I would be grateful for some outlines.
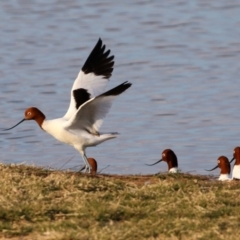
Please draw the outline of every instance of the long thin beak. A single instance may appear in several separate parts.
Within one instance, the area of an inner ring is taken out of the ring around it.
[[[205,168],[205,171],[212,171],[216,169],[217,167],[218,169],[218,164],[217,166],[210,170],[206,170]]]
[[[235,159],[234,156],[230,162],[230,163]]]
[[[14,128],[27,119],[24,119],[26,118],[23,119],[18,123],[12,127],[7,129],[3,129],[3,131],[5,131],[10,130]]]
[[[152,166],[164,160],[160,159],[160,160],[152,164],[146,164],[144,165],[151,166]]]

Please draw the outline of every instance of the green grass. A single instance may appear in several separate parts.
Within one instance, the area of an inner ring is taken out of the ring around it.
[[[10,238],[15,239],[54,239],[59,240],[74,239],[115,239],[202,239],[238,239],[240,232],[240,182],[236,181],[228,182],[218,182],[209,177],[186,174],[164,174],[152,176],[112,176],[104,175],[94,176],[77,173],[45,170],[45,169],[20,165],[0,165],[1,176],[0,181],[0,239]]]

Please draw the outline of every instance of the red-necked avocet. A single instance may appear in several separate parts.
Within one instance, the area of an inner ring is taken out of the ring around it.
[[[221,170],[220,175],[218,179],[218,180],[222,181],[231,180],[230,176],[231,168],[230,163],[227,157],[223,156],[220,156],[217,161],[218,163],[218,165],[212,169],[208,170],[205,171],[212,171],[219,167]]]
[[[165,149],[162,153],[162,159],[161,159],[158,161],[152,164],[147,164],[145,165],[152,166],[162,161],[163,161],[167,162],[168,166],[168,172],[171,173],[177,173],[179,171],[178,168],[178,162],[176,154],[170,149]]]
[[[230,160],[230,164],[234,159],[236,160],[233,167],[232,174],[232,178],[235,179],[240,179],[240,147],[236,147],[234,150],[233,155],[233,157],[231,161]]]
[[[109,79],[112,73],[114,62],[113,63],[114,56],[109,56],[110,50],[105,51],[105,45],[102,44],[102,40],[100,38],[99,40],[87,59],[74,82],[72,87],[69,107],[65,115],[61,118],[51,120],[47,120],[44,114],[40,110],[35,107],[31,107],[26,109],[24,118],[17,124],[12,127],[4,130],[10,130],[26,120],[35,120],[42,129],[60,141],[74,147],[82,156],[85,166],[85,171],[91,173],[91,167],[87,159],[85,151],[87,147],[95,146],[107,140],[117,137],[118,133],[111,133],[101,134],[99,130],[104,118],[109,111],[113,101],[118,95],[122,93],[132,85],[127,81],[108,91],[104,92]]]

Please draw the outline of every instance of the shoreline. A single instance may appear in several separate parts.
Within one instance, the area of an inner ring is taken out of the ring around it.
[[[239,198],[240,190],[238,181],[225,182],[217,181],[211,176],[194,175],[182,173],[172,174],[142,175],[115,175],[103,174],[95,175],[73,172],[45,169],[33,166],[11,164],[11,165],[0,164],[0,239],[36,239],[47,240],[51,239],[60,240],[70,239],[74,240],[85,239],[132,239],[237,239],[240,233],[239,224],[239,213],[240,209]]]

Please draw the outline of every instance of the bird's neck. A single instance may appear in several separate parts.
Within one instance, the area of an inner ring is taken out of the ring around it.
[[[39,112],[36,118],[33,119],[38,123],[38,124],[41,129],[43,129],[42,126],[43,123],[46,118],[44,114],[40,111]]]
[[[178,164],[176,159],[172,159],[172,160],[167,162],[168,164],[168,169],[170,172],[170,169],[174,168],[178,168]]]
[[[235,160],[235,164],[233,165],[240,165],[240,156],[237,156]]]

